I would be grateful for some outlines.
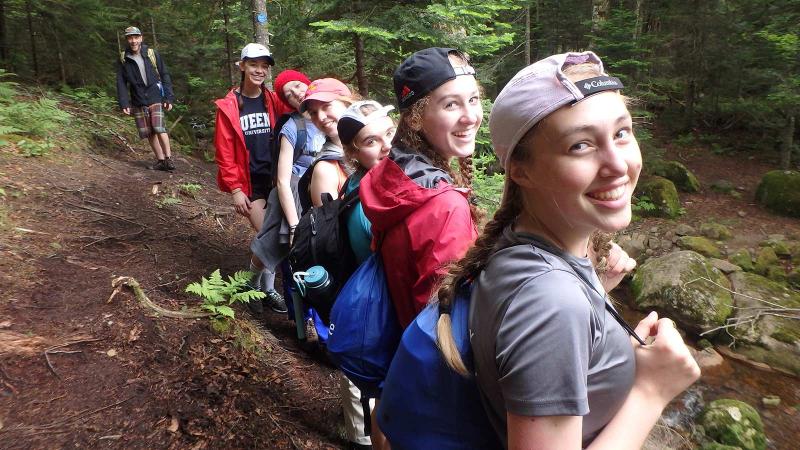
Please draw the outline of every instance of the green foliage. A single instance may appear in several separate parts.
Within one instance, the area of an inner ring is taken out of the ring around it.
[[[499,206],[502,195],[504,184],[504,174],[495,172],[500,167],[493,152],[480,155],[476,155],[473,159],[475,166],[473,181],[473,194],[476,198],[480,207],[487,212],[488,217],[492,216]]]
[[[179,186],[179,191],[190,197],[194,198],[199,191],[202,190],[202,185],[195,183],[184,183]]]
[[[218,268],[208,278],[202,277],[200,282],[195,282],[186,286],[185,291],[201,297],[202,301],[201,308],[212,313],[212,319],[221,320],[234,317],[234,312],[232,305],[237,302],[247,303],[252,300],[261,299],[267,296],[263,292],[249,289],[247,285],[253,274],[247,271],[238,271],[232,276],[228,276],[227,281],[222,277]]]
[[[170,196],[165,196],[160,199],[156,202],[156,206],[160,209],[170,206],[178,205],[182,203],[182,200],[174,195],[168,195]]]
[[[647,213],[656,211],[657,207],[652,201],[649,196],[645,195],[640,195],[642,196],[634,197],[632,205],[632,212],[641,212],[647,215]]]

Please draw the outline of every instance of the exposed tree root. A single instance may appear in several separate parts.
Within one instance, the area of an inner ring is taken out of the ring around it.
[[[116,294],[120,292],[124,286],[131,289],[139,303],[144,307],[153,311],[162,316],[174,318],[189,319],[208,317],[210,313],[198,310],[175,311],[166,309],[152,302],[147,296],[137,281],[131,277],[123,276],[115,278],[112,282],[112,286],[114,290],[106,303],[110,303]]]

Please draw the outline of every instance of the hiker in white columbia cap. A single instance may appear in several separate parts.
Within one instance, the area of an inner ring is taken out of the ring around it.
[[[636,263],[626,257],[607,257],[608,240],[599,234],[622,231],[631,221],[631,197],[643,164],[620,80],[606,75],[601,60],[592,52],[557,54],[522,69],[504,88],[495,101],[490,117],[491,142],[505,173],[505,189],[499,209],[465,257],[453,266],[437,295],[446,312],[459,282],[473,280],[469,321],[470,339],[478,383],[488,418],[506,448],[615,449],[639,449],[666,405],[698,378],[701,372],[671,321],[652,312],[632,330],[609,302],[606,294]],[[453,333],[440,321],[438,339],[448,365],[464,372],[459,353],[447,352]],[[589,257],[591,249],[598,253],[601,261],[595,266]]]
[[[117,95],[119,106],[125,114],[134,116],[140,138],[147,139],[157,159],[156,163],[152,168],[156,170],[174,170],[175,166],[171,158],[170,142],[165,124],[164,112],[172,109],[175,99],[172,89],[171,77],[160,54],[143,43],[142,33],[138,27],[132,26],[125,29],[125,34],[128,44],[125,50],[121,52],[117,65]]]

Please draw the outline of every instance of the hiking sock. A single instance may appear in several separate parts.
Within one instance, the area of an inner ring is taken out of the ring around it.
[[[270,272],[266,268],[260,273],[262,274],[261,278],[262,288],[264,292],[275,290],[274,284],[275,280],[275,272]]]
[[[258,289],[260,288],[260,284],[262,280],[262,276],[265,270],[266,269],[258,269],[251,260],[249,268],[249,271],[253,273],[250,283],[254,288]]]

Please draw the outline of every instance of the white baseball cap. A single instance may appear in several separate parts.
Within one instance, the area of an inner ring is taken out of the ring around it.
[[[339,120],[337,125],[339,140],[345,145],[350,145],[360,130],[377,119],[387,116],[389,112],[395,108],[391,105],[384,106],[375,101],[367,100],[357,102],[348,107]],[[362,112],[361,108],[367,105],[372,106],[376,110],[366,115]]]
[[[256,43],[248,43],[241,51],[241,55],[240,60],[243,61],[247,59],[265,58],[270,65],[275,65],[274,60],[269,50],[263,45]]]

